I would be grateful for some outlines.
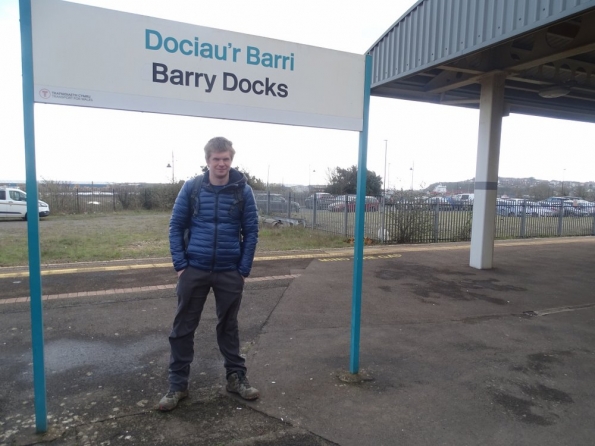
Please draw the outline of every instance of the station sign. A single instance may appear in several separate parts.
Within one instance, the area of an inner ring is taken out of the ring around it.
[[[365,58],[361,55],[127,13],[57,0],[32,0],[33,57],[35,102],[44,103],[171,114],[361,131],[363,123]]]

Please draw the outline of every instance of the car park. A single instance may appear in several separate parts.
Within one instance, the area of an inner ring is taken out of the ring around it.
[[[307,209],[314,209],[314,203],[316,203],[316,209],[327,209],[329,205],[333,203],[335,198],[332,194],[328,193],[321,192],[319,193],[315,193],[311,195],[305,199],[304,204]]]
[[[25,221],[27,218],[27,196],[25,192],[17,188],[7,187],[0,187],[0,218],[21,218]],[[39,217],[47,217],[50,213],[49,205],[39,199],[38,204]]]
[[[255,193],[254,195],[259,212],[262,212],[276,213],[287,213],[290,205],[288,200],[280,194]],[[299,212],[300,210],[299,202],[291,200],[291,212]]]

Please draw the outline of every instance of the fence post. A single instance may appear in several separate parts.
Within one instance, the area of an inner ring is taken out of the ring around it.
[[[436,243],[438,242],[439,232],[439,218],[440,206],[437,202],[435,209],[434,216],[434,242]]]
[[[558,228],[557,229],[557,234],[558,236],[562,236],[563,224],[563,220],[564,212],[563,203],[561,200],[559,203]]]
[[[345,201],[344,218],[344,235],[346,239],[348,236],[348,196],[346,193],[345,197]]]
[[[292,202],[291,197],[291,191],[289,191],[288,196],[288,208],[287,213],[288,219],[291,219],[291,206]]]
[[[267,193],[266,214],[266,215],[270,215],[270,190],[268,190]]]
[[[115,193],[115,189],[112,189],[112,195],[113,209],[115,213],[116,210],[116,204]]]
[[[383,243],[386,243],[387,239],[386,234],[387,233],[386,226],[386,220],[385,195],[382,195],[380,202],[381,210],[380,220],[381,218],[380,225],[380,232],[379,241]]]
[[[316,227],[317,209],[317,194],[315,193],[313,197],[313,210],[312,225],[312,229],[315,229]]]
[[[522,208],[521,209],[522,213],[521,220],[520,237],[525,239],[526,229],[526,200],[523,200]]]
[[[78,215],[80,213],[79,202],[78,188],[77,187],[75,191],[76,203],[76,211]]]
[[[595,211],[593,214],[593,220],[592,231],[592,235],[595,236]]]

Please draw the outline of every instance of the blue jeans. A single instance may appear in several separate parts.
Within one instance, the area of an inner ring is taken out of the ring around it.
[[[208,294],[212,287],[214,291],[218,321],[216,328],[217,340],[220,351],[224,358],[224,365],[227,377],[234,372],[246,372],[245,361],[239,354],[240,343],[237,317],[241,304],[244,281],[238,271],[212,272],[199,270],[195,268],[188,267],[179,278],[177,288],[178,304],[176,313],[169,339],[171,350],[169,369],[170,391],[181,391],[187,388],[191,365],[194,355],[194,335],[199,323],[202,311]]]

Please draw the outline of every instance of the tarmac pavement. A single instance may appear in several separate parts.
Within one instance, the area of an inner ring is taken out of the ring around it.
[[[7,303],[9,298],[24,296],[17,269],[0,269],[0,444],[111,445],[128,444],[203,445],[592,445],[595,437],[595,272],[595,237],[576,238],[502,241],[496,243],[494,269],[482,272],[468,267],[469,247],[467,243],[411,246],[367,247],[365,253],[359,375],[348,373],[350,356],[352,263],[349,251],[323,251],[274,256],[258,260],[246,288],[240,318],[240,331],[251,383],[262,392],[259,401],[245,402],[224,392],[224,372],[214,336],[215,314],[210,298],[196,337],[196,357],[191,375],[191,395],[178,409],[166,414],[154,410],[167,385],[168,335],[175,307],[174,284],[165,267],[155,266],[134,270],[82,271],[44,276],[43,283],[56,296],[69,291],[94,291],[86,296],[44,300],[45,354],[50,432],[35,434],[28,303]],[[166,284],[167,288],[101,295],[102,290],[142,284]]]

